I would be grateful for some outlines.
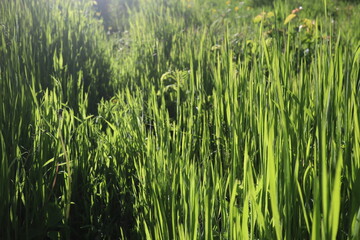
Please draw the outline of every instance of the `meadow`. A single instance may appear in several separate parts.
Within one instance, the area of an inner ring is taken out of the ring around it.
[[[310,239],[360,239],[360,5],[357,1],[333,0],[310,1],[284,0],[264,1],[178,0],[0,0],[0,239]]]

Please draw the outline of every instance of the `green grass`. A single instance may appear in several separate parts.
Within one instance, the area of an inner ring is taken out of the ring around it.
[[[357,26],[360,4],[340,1],[301,1],[303,8],[289,23],[284,24],[286,17],[300,4],[296,1],[274,1],[272,5],[260,5],[261,1],[168,0],[108,1],[109,7],[100,2],[96,5],[91,1],[6,0],[0,3],[0,223],[0,239],[161,239],[358,239],[360,235],[360,110],[360,31]]]

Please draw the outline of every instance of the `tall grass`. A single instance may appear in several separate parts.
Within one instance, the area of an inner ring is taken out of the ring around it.
[[[139,0],[134,8],[126,10],[128,24],[118,25],[118,29],[128,28],[126,32],[107,37],[91,2],[81,1],[49,1],[17,0],[0,3],[0,103],[0,212],[0,239],[139,239],[359,239],[360,193],[357,187],[360,180],[360,130],[359,126],[360,36],[356,27],[343,28],[342,22],[349,18],[340,9],[337,16],[331,16],[330,4],[320,6],[321,15],[314,19],[313,34],[309,39],[291,30],[297,26],[293,23],[283,26],[284,18],[291,12],[292,2],[274,1],[274,18],[259,25],[250,20],[262,11],[252,5],[211,1]],[[353,18],[359,16],[352,10]]]

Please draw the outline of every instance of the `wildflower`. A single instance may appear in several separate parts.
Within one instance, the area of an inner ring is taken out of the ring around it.
[[[227,1],[226,3],[228,6],[231,2],[232,1]]]
[[[294,8],[296,9],[292,10],[292,14],[294,14],[302,10],[303,9],[301,5],[299,8]]]
[[[298,30],[300,33],[301,29],[305,26],[301,25],[300,25],[298,29]]]
[[[284,25],[288,24],[289,22],[297,16],[297,15],[293,13],[289,15],[288,15],[285,20],[284,23]]]
[[[212,12],[215,13],[218,11],[216,9],[212,9]]]
[[[212,46],[211,51],[214,51],[219,49],[222,47],[218,44],[214,44],[216,45]]]
[[[255,23],[259,23],[260,22],[265,18],[266,12],[263,12],[261,13],[254,18],[253,21]]]
[[[236,6],[234,9],[236,11],[240,10],[238,9],[240,8]]]
[[[266,18],[270,18],[275,16],[273,12],[269,12],[266,14]]]

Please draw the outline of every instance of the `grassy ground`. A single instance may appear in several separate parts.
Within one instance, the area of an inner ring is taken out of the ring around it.
[[[360,239],[360,109],[360,27],[360,5],[353,1],[300,1],[289,1],[141,0],[132,1],[38,0],[2,0],[0,4],[0,224],[0,239],[273,239]]]

